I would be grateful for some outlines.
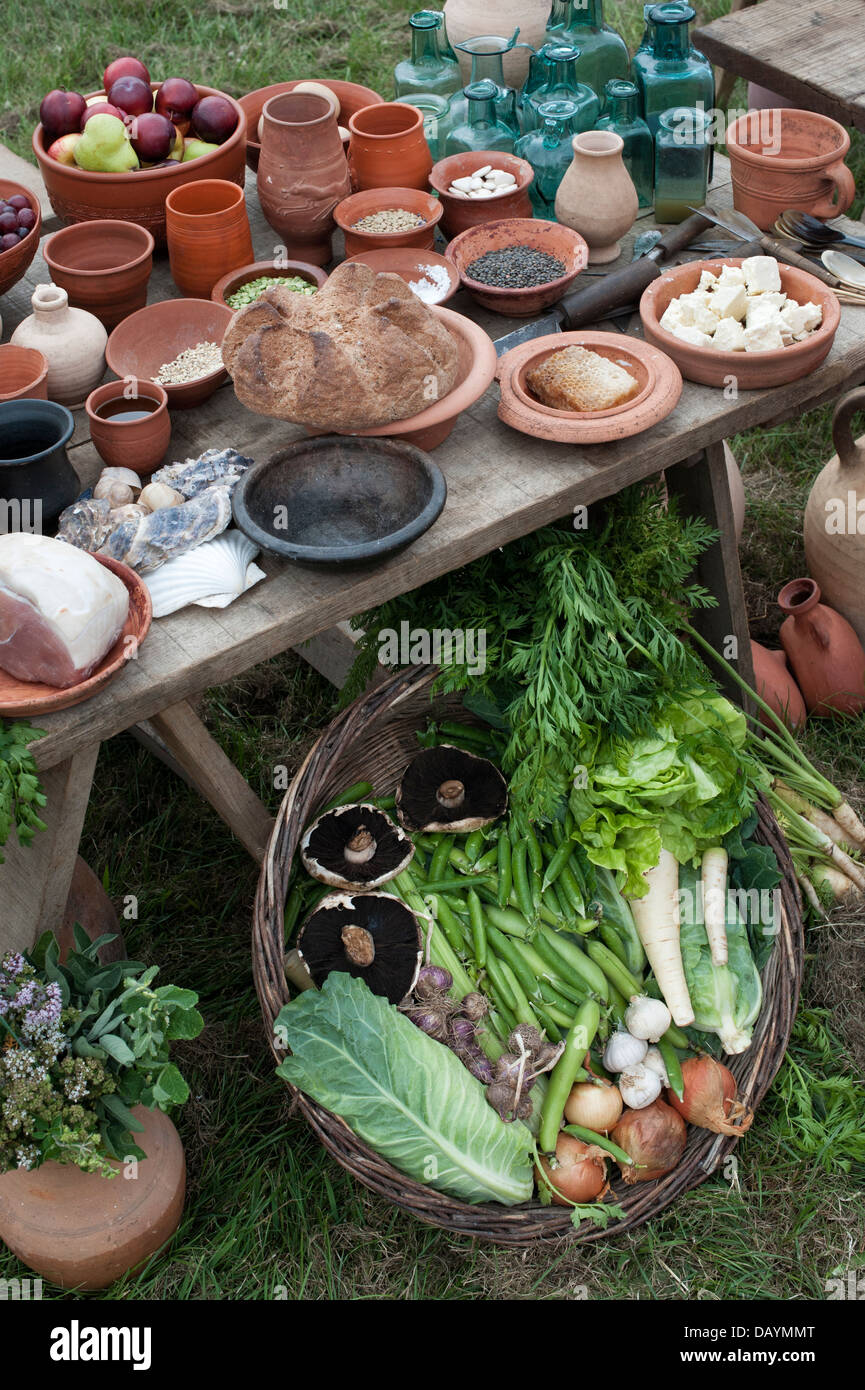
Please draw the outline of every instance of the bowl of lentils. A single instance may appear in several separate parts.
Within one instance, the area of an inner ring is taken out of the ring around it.
[[[217,282],[211,292],[211,299],[216,303],[225,305],[234,312],[256,301],[269,289],[279,285],[297,293],[310,296],[323,286],[327,279],[327,272],[307,262],[282,260],[257,262],[230,272]]]
[[[351,195],[341,201],[334,210],[335,221],[344,233],[346,256],[351,257],[361,252],[379,248],[411,247],[432,250],[434,243],[436,227],[444,212],[439,200],[430,194],[417,189],[393,187],[366,190]]]
[[[106,360],[109,368],[119,378],[140,378],[156,382],[165,388],[169,411],[197,406],[210,397],[228,376],[222,360],[221,345],[234,312],[225,305],[202,299],[180,298],[157,302],[139,310],[124,319],[110,334],[106,348]]]
[[[514,317],[532,316],[558,303],[588,262],[588,245],[579,234],[558,223],[540,219],[506,218],[469,228],[449,243],[445,254],[456,266],[464,289],[482,306],[497,313]]]

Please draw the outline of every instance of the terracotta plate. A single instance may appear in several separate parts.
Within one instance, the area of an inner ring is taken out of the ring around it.
[[[682,376],[677,366],[664,353],[640,340],[615,333],[587,331],[548,335],[521,345],[500,359],[498,369],[501,391],[498,416],[511,427],[533,436],[557,442],[582,444],[608,442],[641,433],[668,416],[677,404],[683,388]],[[636,379],[639,389],[631,399],[609,410],[590,412],[568,412],[547,407],[534,398],[526,383],[526,374],[554,353],[572,345],[582,346],[620,365]]]
[[[134,656],[147,634],[152,620],[152,604],[147,586],[135,571],[123,564],[107,557],[93,556],[120,578],[129,590],[130,604],[128,616],[120,637],[91,676],[79,684],[65,689],[34,683],[21,682],[0,669],[0,715],[10,718],[31,716],[63,710],[84,702],[112,681],[128,660]]]

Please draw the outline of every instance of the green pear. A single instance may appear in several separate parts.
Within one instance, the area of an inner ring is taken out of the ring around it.
[[[75,161],[78,166],[89,171],[119,173],[139,168],[139,159],[129,140],[124,122],[120,118],[107,114],[100,114],[93,117],[88,121],[74,150]]]
[[[182,158],[182,162],[188,162],[196,158],[212,153],[220,148],[217,144],[205,142],[196,138],[186,138],[184,141],[184,146]]]

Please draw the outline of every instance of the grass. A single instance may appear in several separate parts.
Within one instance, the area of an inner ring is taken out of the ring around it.
[[[360,1187],[334,1166],[291,1110],[266,1046],[250,968],[250,913],[258,873],[208,806],[124,735],[102,748],[82,849],[116,903],[137,898],[137,920],[123,922],[130,955],[162,963],[162,979],[198,989],[208,1027],[200,1040],[178,1047],[178,1060],[192,1084],[192,1099],[177,1119],[188,1157],[189,1193],[181,1230],[165,1256],[107,1292],[112,1299],[490,1299],[807,1300],[825,1297],[825,1280],[848,1270],[865,1244],[862,1078],[865,1071],[865,921],[841,917],[810,932],[803,1000],[790,1055],[752,1130],[739,1146],[736,1162],[639,1231],[586,1250],[561,1246],[527,1254],[499,1251],[423,1227]],[[158,72],[185,74],[238,94],[293,73],[343,75],[387,91],[390,68],[404,50],[408,6],[400,0],[331,0],[325,12],[310,0],[290,0],[283,10],[261,1],[218,0],[206,6],[156,0],[127,0],[122,7],[84,0],[73,6],[50,0],[29,9],[0,0],[0,21],[15,40],[0,52],[0,137],[26,156],[41,94],[55,84],[92,90],[106,60],[135,50]],[[802,571],[801,515],[810,484],[831,449],[828,409],[731,441],[747,479],[748,511],[742,557],[755,636],[775,640],[780,614],[773,600],[782,580]],[[204,715],[215,736],[275,812],[281,795],[271,787],[275,764],[294,769],[335,708],[332,688],[290,653],[205,696]],[[810,733],[809,750],[861,805],[865,787],[861,721]],[[607,13],[633,44],[641,29],[641,4],[613,3]],[[23,1272],[7,1253],[0,1257],[0,1277]],[[712,0],[701,16],[713,18],[728,6]],[[853,159],[865,187],[861,142]]]

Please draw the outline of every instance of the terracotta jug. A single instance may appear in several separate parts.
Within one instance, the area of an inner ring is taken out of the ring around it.
[[[353,187],[357,190],[401,187],[428,190],[429,176],[433,166],[432,156],[424,132],[423,113],[417,108],[404,102],[388,102],[365,107],[349,118],[350,135],[349,162]]]
[[[833,713],[856,714],[865,708],[865,651],[852,627],[838,612],[820,603],[821,591],[814,579],[802,578],[791,581],[780,592],[777,602],[787,617],[780,630],[781,640],[809,712],[827,717]]]
[[[731,167],[734,207],[754,221],[764,231],[772,231],[777,218],[790,207],[824,219],[837,217],[849,208],[855,196],[855,180],[844,161],[850,147],[850,138],[843,126],[828,117],[801,109],[775,108],[744,114],[729,126],[726,141]]]
[[[510,35],[519,27],[519,41],[537,50],[546,42],[546,29],[551,7],[551,0],[498,0],[492,8],[487,0],[447,0],[444,8],[448,37],[452,44],[464,43],[468,39],[487,34]],[[506,55],[504,61],[505,82],[510,86],[520,88],[528,75],[530,53],[526,47],[518,47]],[[471,57],[457,50],[464,82],[469,83],[471,76]]]
[[[752,640],[751,647],[755,678],[755,689],[761,697],[784,721],[792,729],[800,727],[806,721],[806,706],[800,690],[788,669],[784,652],[768,649]],[[770,728],[774,727],[766,714],[761,710],[759,714],[761,722]]]
[[[333,104],[316,94],[289,92],[273,97],[264,104],[260,159],[257,174],[259,200],[266,220],[283,240],[289,257],[323,266],[332,259],[333,209],[350,191],[350,176]]]
[[[22,321],[13,333],[10,341],[16,345],[35,349],[42,353],[48,364],[46,383],[47,399],[68,406],[79,406],[101,380],[105,370],[106,329],[94,315],[82,309],[69,307],[66,291],[52,284],[37,285],[31,299],[33,314]]]
[[[833,437],[836,453],[816,478],[805,510],[804,531],[805,550],[809,572],[817,582],[827,603],[845,617],[865,647],[865,438],[856,442],[851,427],[856,412],[865,411],[865,387],[859,387],[842,398],[837,405],[833,420]]]
[[[589,246],[589,264],[605,263],[616,259],[620,253],[619,239],[630,229],[636,218],[639,204],[637,191],[623,163],[622,154],[624,146],[622,138],[612,131],[594,130],[577,134],[573,139],[573,160],[558,190],[555,206],[556,219],[581,234]]]
[[[186,1177],[184,1152],[173,1122],[161,1111],[138,1107],[132,1111],[145,1128],[134,1136],[136,1144],[149,1156],[132,1167],[117,1164],[118,1174],[110,1179],[51,1161],[33,1170],[18,1169],[0,1175],[0,1238],[21,1261],[38,1274],[63,1287],[90,1290],[103,1289],[127,1272],[139,1268],[174,1235],[183,1212]]]

